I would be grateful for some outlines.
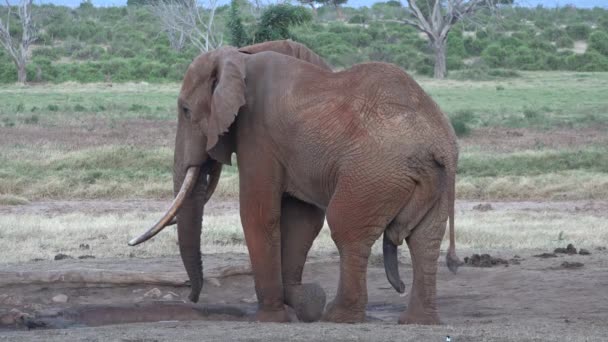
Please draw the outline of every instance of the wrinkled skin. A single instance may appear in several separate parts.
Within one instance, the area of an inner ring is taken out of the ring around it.
[[[289,51],[259,51],[226,47],[199,56],[191,64],[185,76],[178,102],[178,128],[175,153],[175,190],[179,189],[187,167],[218,163],[230,164],[232,153],[236,153],[239,169],[241,219],[252,265],[259,306],[257,320],[282,322],[288,320],[284,305],[292,306],[301,320],[319,320],[326,297],[318,285],[301,283],[306,256],[326,217],[340,255],[340,279],[336,296],[322,314],[324,320],[336,322],[360,322],[364,320],[367,300],[366,278],[367,264],[373,243],[384,233],[386,273],[396,272],[396,247],[406,241],[412,258],[413,283],[407,308],[399,318],[400,323],[439,324],[436,303],[436,273],[440,246],[449,216],[453,241],[454,178],[458,154],[455,134],[447,118],[414,80],[396,66],[380,63],[359,64],[345,71],[333,73],[309,54],[294,53],[304,46]],[[180,251],[193,287],[190,300],[198,300],[202,279],[200,252],[201,219],[206,187],[206,174],[201,179],[180,211],[177,218]],[[452,269],[456,260],[452,242],[448,256],[448,264]],[[396,288],[400,288],[398,276],[388,277]]]

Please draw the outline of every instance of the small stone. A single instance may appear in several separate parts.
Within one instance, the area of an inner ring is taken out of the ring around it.
[[[67,303],[68,301],[68,296],[64,294],[58,294],[52,298],[52,301],[56,303]]]
[[[599,246],[601,247],[596,247],[596,250],[600,251],[604,251],[607,250],[607,247]]]
[[[579,251],[579,254],[582,255],[590,255],[591,253],[586,249],[581,248]]]
[[[88,244],[80,244],[79,247],[79,249],[84,250],[88,250],[90,249],[90,245]]]
[[[494,209],[490,203],[487,203],[483,204],[479,204],[473,207],[473,210],[476,210],[484,212],[487,211],[494,210]]]
[[[79,259],[95,259],[96,257],[92,255],[82,255],[77,258]]]
[[[212,285],[216,287],[220,287],[221,285],[221,281],[220,283],[219,279],[215,278],[210,278],[206,279],[207,281],[208,282]]]
[[[31,259],[31,261],[35,262],[44,261],[44,259],[40,258],[33,258],[35,259]]]
[[[54,260],[61,260],[68,259],[72,259],[74,258],[70,256],[65,254],[59,253],[60,254],[55,255]]]
[[[143,296],[145,297],[143,298],[160,298],[162,294],[162,292],[157,288],[153,288],[145,293]]]
[[[242,302],[251,304],[252,303],[256,303],[257,301],[257,297],[258,296],[254,295],[253,296],[249,298],[245,298],[241,299]]]
[[[545,258],[553,258],[558,256],[554,253],[543,253],[541,254],[533,255],[534,257]]]

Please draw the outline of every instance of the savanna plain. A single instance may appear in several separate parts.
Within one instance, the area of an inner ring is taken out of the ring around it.
[[[207,279],[199,309],[171,314],[168,307],[187,298],[188,288],[178,281],[186,279],[178,253],[176,232],[170,228],[142,246],[128,247],[127,242],[159,218],[172,199],[172,149],[176,125],[175,106],[179,84],[110,83],[15,86],[0,86],[0,318],[0,341],[163,341],[167,340],[294,341],[445,341],[448,334],[455,341],[603,341],[608,334],[608,83],[608,73],[570,72],[520,72],[515,76],[482,81],[434,80],[418,76],[417,80],[449,116],[459,136],[460,154],[457,181],[456,235],[458,255],[467,261],[455,275],[448,271],[441,256],[438,280],[438,304],[443,326],[397,326],[398,316],[408,302],[391,288],[384,275],[381,244],[375,245],[368,272],[368,323],[351,325],[321,323],[261,324],[248,322],[257,304],[238,212],[238,166],[225,167],[219,187],[205,210],[203,234],[203,260]],[[326,227],[315,242],[304,273],[305,282],[319,281],[331,300],[337,287],[338,254]],[[102,281],[84,286],[80,281],[42,281],[40,275],[62,274],[68,279],[70,270],[83,270]],[[409,289],[412,268],[406,245],[400,247],[401,275]],[[110,275],[140,276],[149,282],[102,283]],[[93,308],[125,305],[126,315],[103,316]],[[145,275],[175,279],[173,284],[167,281],[150,281]],[[218,304],[230,307],[232,312],[216,311]],[[44,329],[39,324],[66,329]],[[30,276],[31,283],[18,282]]]

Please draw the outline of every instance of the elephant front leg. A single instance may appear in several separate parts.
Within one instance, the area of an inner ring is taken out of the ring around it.
[[[326,297],[325,293],[318,283],[302,284],[302,274],[307,255],[314,240],[323,226],[325,215],[324,211],[312,205],[303,202],[291,197],[284,197],[282,201],[281,216],[281,240],[282,262],[282,274],[284,289],[285,303],[294,309],[299,320],[306,322],[310,322],[319,320],[325,307]]]
[[[256,294],[258,299],[258,309],[256,320],[264,322],[288,322],[289,318],[284,306],[283,285],[281,275],[281,265],[280,210],[281,200],[280,193],[272,190],[272,188],[263,184],[273,184],[262,181],[250,181],[241,179],[240,196],[241,218],[254,276]]]

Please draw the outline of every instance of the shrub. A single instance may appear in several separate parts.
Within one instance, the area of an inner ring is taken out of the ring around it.
[[[366,15],[360,14],[355,14],[350,18],[348,22],[352,24],[362,24],[366,23],[369,19]]]
[[[588,25],[584,24],[573,24],[575,25],[570,25],[566,27],[566,31],[570,37],[571,37],[576,40],[586,40],[589,36],[591,29]]]
[[[608,34],[604,32],[600,31],[595,31],[590,35],[589,40],[589,49],[596,51],[605,56],[608,56]]]
[[[455,113],[454,115],[450,116],[450,120],[456,134],[456,135],[460,137],[468,135],[470,132],[470,124],[474,119],[474,112],[470,110],[462,110]]]
[[[570,70],[583,71],[608,71],[608,58],[595,51],[591,50],[581,54],[575,54],[567,57],[566,62],[567,65]]]
[[[560,48],[572,48],[574,43],[574,42],[569,36],[565,35],[560,37],[556,40],[556,46]]]

